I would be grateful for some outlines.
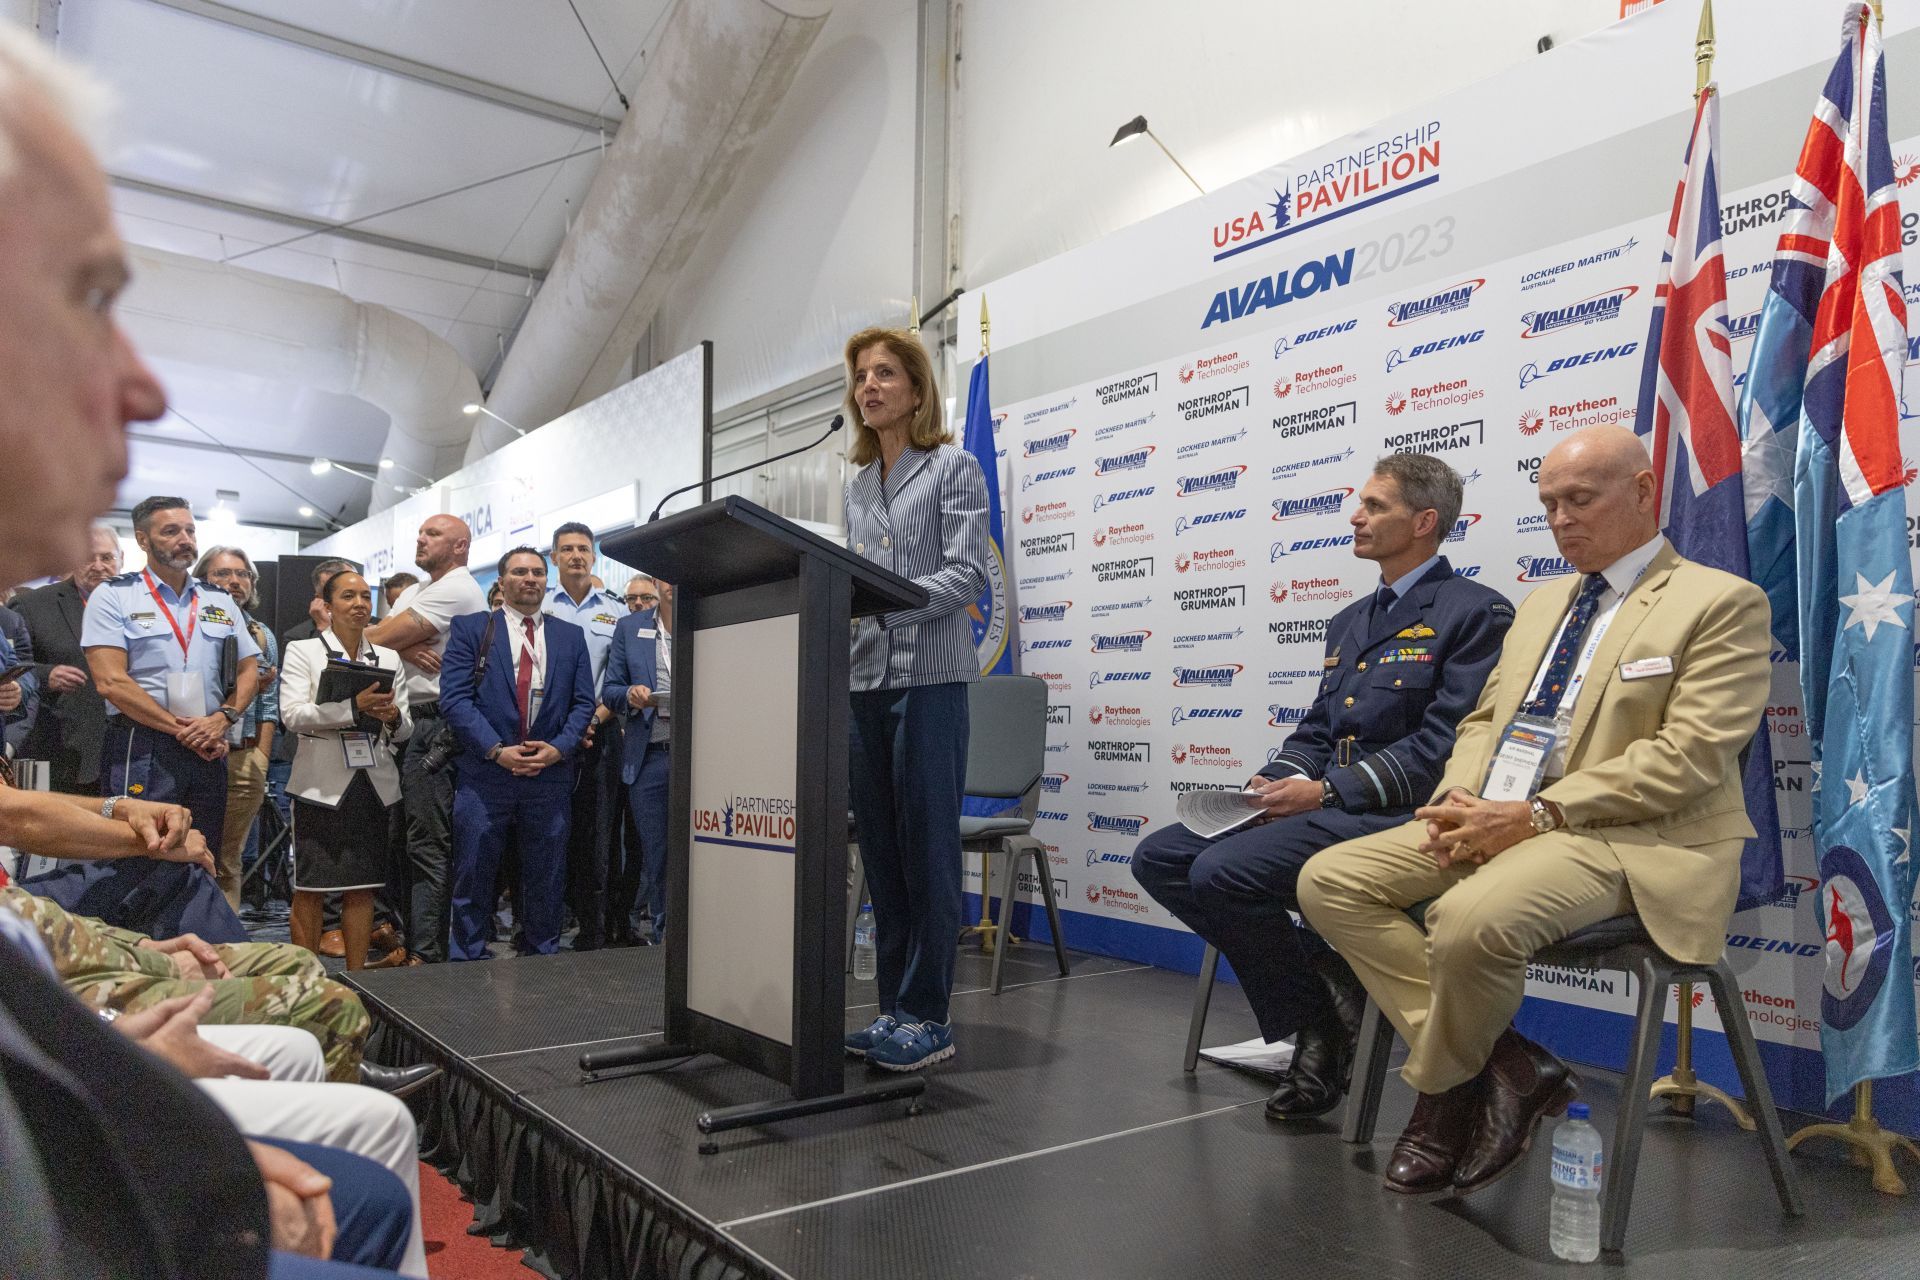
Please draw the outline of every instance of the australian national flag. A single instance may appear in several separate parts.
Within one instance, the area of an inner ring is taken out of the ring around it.
[[[976,458],[984,475],[988,502],[990,553],[987,568],[988,584],[980,597],[968,610],[982,675],[1012,674],[1012,652],[1009,643],[1010,602],[1008,597],[1000,498],[1000,468],[994,434],[989,384],[988,357],[983,351],[971,374],[962,446]],[[972,816],[990,816],[1017,806],[1017,802],[969,796],[963,800],[963,813]]]
[[[1746,579],[1749,575],[1740,439],[1735,424],[1717,169],[1718,95],[1711,85],[1701,94],[1671,215],[1650,325],[1636,422],[1653,458],[1663,532],[1682,556]],[[1771,754],[1764,720],[1754,737],[1743,782],[1747,811],[1759,835],[1743,849],[1738,905],[1743,910],[1776,897],[1785,883]]]
[[[1913,887],[1908,849],[1915,801],[1912,744],[1914,604],[1898,426],[1907,336],[1901,265],[1901,216],[1889,142],[1880,35],[1866,5],[1853,4],[1844,19],[1842,51],[1823,91],[1800,163],[1796,196],[1815,210],[1831,209],[1831,231],[1811,333],[1794,480],[1803,707],[1814,763],[1813,834],[1820,872],[1819,907],[1826,938],[1821,1033],[1829,1103],[1860,1081],[1910,1072],[1919,1067],[1908,919]]]

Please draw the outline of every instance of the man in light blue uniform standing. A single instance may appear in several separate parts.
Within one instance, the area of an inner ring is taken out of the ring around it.
[[[574,785],[567,866],[568,902],[580,925],[571,947],[576,951],[597,950],[605,944],[610,847],[617,834],[620,752],[606,706],[597,706],[582,744]],[[593,531],[582,523],[568,522],[554,532],[550,555],[559,583],[547,591],[542,612],[579,626],[585,634],[595,692],[600,689],[622,603],[611,593],[593,584],[592,574],[596,551]]]
[[[102,759],[103,813],[124,796],[188,807],[194,828],[217,847],[226,809],[228,729],[240,721],[256,692],[259,651],[233,598],[188,573],[198,556],[192,511],[185,498],[156,496],[143,500],[132,511],[136,541],[148,558],[147,568],[108,579],[89,595],[80,637],[92,675],[108,709]],[[139,859],[71,863],[28,884],[69,911],[162,938],[190,931],[214,943],[247,941],[246,932],[211,878],[194,865]],[[223,652],[231,648],[234,661],[223,674]]]

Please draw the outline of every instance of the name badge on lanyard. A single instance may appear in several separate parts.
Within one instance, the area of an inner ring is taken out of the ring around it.
[[[350,770],[361,770],[374,768],[376,760],[373,735],[365,732],[349,731],[340,734],[346,766]]]
[[[1481,792],[1481,798],[1495,801],[1530,800],[1538,790],[1559,734],[1557,723],[1551,719],[1523,714],[1515,717],[1503,734],[1494,754],[1488,777]]]

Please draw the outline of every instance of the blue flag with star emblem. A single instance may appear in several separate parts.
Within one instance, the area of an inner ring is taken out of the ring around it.
[[[1907,321],[1902,281],[1900,208],[1886,128],[1885,86],[1879,32],[1865,5],[1849,6],[1842,53],[1815,121],[1813,173],[1804,152],[1800,173],[1832,207],[1833,232],[1823,251],[1823,288],[1812,322],[1802,424],[1795,462],[1794,502],[1802,689],[1815,773],[1812,834],[1820,865],[1819,911],[1826,938],[1821,1034],[1829,1104],[1861,1081],[1908,1073],[1920,1066],[1910,945],[1911,867],[1908,850],[1913,811],[1914,601],[1898,428]]]
[[[962,446],[976,458],[983,472],[988,500],[989,551],[987,584],[981,596],[968,610],[982,675],[1012,674],[1013,666],[1009,635],[1010,616],[999,493],[1000,468],[990,400],[988,356],[983,352],[971,373]],[[967,816],[992,816],[1018,807],[1018,802],[965,795],[961,811]]]

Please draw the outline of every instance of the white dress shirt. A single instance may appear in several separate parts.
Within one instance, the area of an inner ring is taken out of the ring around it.
[[[510,606],[503,606],[503,621],[508,631],[512,664],[510,676],[516,687],[522,654],[528,642],[525,622],[529,617],[533,622],[533,666],[528,717],[530,723],[536,711],[543,691],[547,660],[544,638],[545,614],[537,610],[529,616]]]
[[[1581,652],[1556,712],[1556,739],[1545,769],[1547,777],[1564,777],[1574,708],[1593,658],[1605,633],[1628,595],[1644,574],[1651,561],[1665,543],[1664,536],[1657,534],[1652,540],[1629,552],[1599,572],[1608,585],[1600,595],[1595,614]],[[1564,617],[1545,653],[1521,705],[1531,702],[1537,695],[1566,626]]]

